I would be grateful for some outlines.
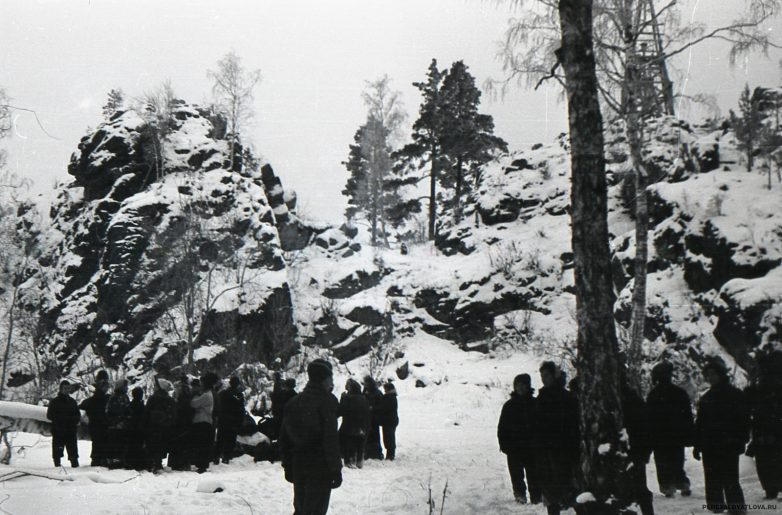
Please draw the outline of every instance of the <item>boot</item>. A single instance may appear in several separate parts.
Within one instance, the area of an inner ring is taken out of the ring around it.
[[[75,460],[70,460],[71,465],[73,468],[77,468],[79,467],[79,463],[77,459],[73,459]]]

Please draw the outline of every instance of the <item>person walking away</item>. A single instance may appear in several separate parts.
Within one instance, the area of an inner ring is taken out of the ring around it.
[[[693,444],[694,423],[690,399],[685,390],[673,384],[673,366],[667,362],[660,362],[652,370],[652,380],[653,386],[647,397],[647,404],[650,444],[653,450],[659,488],[666,497],[673,497],[678,489],[684,497],[691,495],[690,482],[684,470],[685,453],[684,448]]]
[[[560,513],[562,509],[572,503],[574,490],[574,472],[579,458],[579,421],[577,401],[571,393],[565,389],[565,377],[557,365],[549,360],[541,364],[540,375],[543,386],[539,392],[536,404],[535,445],[537,451],[535,460],[541,492],[549,515]]]
[[[168,380],[161,378],[156,378],[154,391],[147,403],[144,413],[144,429],[147,446],[147,454],[149,462],[149,470],[154,473],[161,471],[163,467],[162,462],[168,452],[168,447],[171,431],[174,425],[176,414],[176,404],[170,393],[174,387]]]
[[[359,468],[363,467],[366,439],[370,421],[370,409],[368,401],[362,393],[360,384],[352,379],[348,379],[345,388],[347,389],[340,399],[338,415],[343,419],[339,429],[340,445],[346,466],[351,468],[355,467]]]
[[[127,464],[130,468],[139,471],[143,470],[147,467],[144,445],[145,440],[144,435],[144,417],[145,409],[143,388],[135,387],[131,392],[130,413],[130,417],[128,433],[128,441]]]
[[[168,464],[171,469],[181,471],[190,470],[191,460],[191,452],[192,448],[190,430],[194,414],[194,410],[190,405],[193,395],[189,384],[185,376],[177,385],[175,395],[175,409],[174,424],[170,434],[169,445],[170,451],[168,460]]]
[[[223,463],[229,463],[233,456],[237,435],[243,421],[246,412],[245,405],[245,398],[241,388],[241,382],[238,377],[232,376],[229,381],[229,388],[221,391],[219,395],[220,401],[218,405],[220,410],[218,417],[217,444]]]
[[[47,417],[51,422],[52,444],[52,459],[55,467],[60,467],[64,449],[66,449],[71,466],[75,468],[79,467],[77,439],[77,430],[81,415],[76,402],[70,395],[73,387],[66,379],[60,383],[58,395],[50,401],[47,410]]]
[[[93,394],[82,402],[79,406],[80,409],[85,411],[88,419],[88,431],[90,435],[91,443],[91,466],[108,466],[107,442],[108,424],[106,413],[106,407],[110,397],[108,393],[109,389],[108,379],[104,380],[96,380]]]
[[[107,436],[108,464],[109,468],[118,468],[126,466],[126,459],[128,439],[128,433],[130,422],[130,401],[128,397],[128,387],[127,383],[124,379],[118,381],[115,386],[114,391],[107,403],[106,410],[108,429]]]
[[[193,449],[193,460],[198,472],[203,473],[208,469],[214,446],[214,432],[213,419],[214,397],[213,389],[218,380],[217,376],[211,373],[207,373],[200,380],[200,392],[189,402],[194,411],[191,430]]]
[[[378,421],[382,430],[382,438],[386,453],[386,460],[392,461],[395,460],[396,448],[396,429],[399,423],[397,392],[392,382],[386,382],[383,387],[385,392],[379,404],[379,414]]]
[[[277,439],[281,428],[286,404],[298,393],[295,391],[296,383],[296,379],[290,378],[283,380],[280,372],[275,372],[274,381],[274,387],[271,396],[271,404],[272,422],[271,426],[273,431],[272,439]]]
[[[727,370],[723,362],[718,358],[710,361],[703,367],[703,374],[711,388],[700,398],[695,425],[695,446],[693,455],[696,460],[703,460],[706,500],[707,510],[717,513],[727,510],[733,514],[743,513],[744,497],[739,481],[739,457],[744,451],[749,435],[749,415],[745,398],[742,392],[730,383]]]
[[[782,489],[782,352],[776,351],[758,358],[758,376],[756,382],[747,388],[746,393],[751,415],[751,441],[746,451],[747,456],[754,457],[758,476],[767,500],[776,499]]]
[[[370,417],[370,425],[367,437],[367,442],[365,455],[366,459],[383,459],[383,452],[380,441],[380,435],[379,412],[381,409],[380,405],[383,395],[378,387],[376,382],[371,376],[367,375],[363,381],[364,388],[363,392],[369,402],[371,414]]]
[[[621,403],[624,423],[628,438],[629,456],[631,465],[624,475],[626,486],[620,489],[628,499],[628,504],[637,503],[641,510],[642,515],[654,515],[653,500],[653,495],[647,486],[646,467],[650,459],[651,453],[648,420],[648,413],[643,398],[625,382],[622,386],[621,395]]]
[[[523,504],[527,504],[527,484],[525,484],[525,471],[530,495],[529,500],[533,505],[542,502],[542,495],[538,485],[535,464],[535,406],[534,391],[531,385],[531,377],[527,374],[521,374],[514,377],[513,390],[509,399],[503,406],[499,420],[497,431],[497,435],[501,452],[506,455],[514,496],[517,502]]]
[[[334,388],[331,364],[321,359],[316,359],[309,364],[307,370],[309,380],[303,391],[287,403],[280,438],[283,465],[286,480],[294,485],[294,509],[296,515],[324,515],[328,512],[331,490],[341,487],[342,481],[339,440],[337,426],[338,401],[331,392]]]

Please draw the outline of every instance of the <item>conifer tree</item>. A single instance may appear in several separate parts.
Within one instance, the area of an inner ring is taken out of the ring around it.
[[[121,89],[111,89],[107,97],[107,101],[102,108],[102,113],[105,119],[108,120],[118,111],[122,109],[124,104],[124,95]]]
[[[754,163],[754,154],[758,144],[761,131],[762,125],[758,104],[758,99],[750,91],[748,84],[747,84],[741,94],[739,101],[739,106],[740,116],[731,110],[730,117],[734,130],[738,148],[745,153],[747,161],[747,171],[751,173]]]

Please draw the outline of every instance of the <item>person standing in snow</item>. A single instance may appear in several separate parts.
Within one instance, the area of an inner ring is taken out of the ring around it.
[[[758,476],[765,493],[765,499],[776,499],[782,489],[782,352],[776,351],[758,358],[758,376],[756,382],[749,386],[745,393],[750,407],[751,419],[751,441],[746,451],[747,456],[754,457]]]
[[[281,428],[286,404],[298,393],[295,391],[296,383],[296,379],[290,378],[283,380],[279,371],[274,374],[274,386],[271,395],[271,404],[272,422],[271,426],[273,431],[272,439],[277,439]]]
[[[673,366],[667,362],[661,362],[654,366],[651,373],[653,386],[647,397],[647,404],[650,444],[653,451],[660,491],[667,497],[673,497],[677,489],[681,491],[682,497],[691,495],[690,482],[684,470],[684,448],[692,444],[694,425],[690,399],[685,390],[673,384]]]
[[[378,421],[382,430],[382,438],[386,453],[386,460],[392,461],[395,460],[396,444],[396,429],[399,423],[397,393],[393,383],[388,382],[383,385],[384,393],[379,405],[379,414]]]
[[[745,513],[741,507],[745,503],[742,489],[739,482],[739,457],[745,450],[745,446],[749,438],[749,414],[746,401],[742,391],[731,385],[726,365],[717,357],[709,361],[703,368],[703,374],[711,388],[700,398],[695,425],[695,447],[692,454],[696,460],[703,460],[706,500],[707,508],[713,512],[720,512],[728,509],[729,513]]]
[[[106,411],[108,430],[107,436],[108,464],[109,468],[118,468],[126,466],[126,459],[128,439],[128,433],[131,415],[127,381],[123,379],[117,382],[112,395],[107,402]]]
[[[572,503],[574,491],[574,474],[579,456],[579,418],[576,398],[565,387],[565,375],[552,361],[546,361],[541,364],[540,375],[543,386],[537,396],[535,430],[536,464],[542,495],[549,515],[560,513],[563,508]]]
[[[194,396],[190,402],[190,406],[194,409],[191,430],[191,436],[194,454],[194,463],[199,473],[204,473],[208,468],[214,447],[215,435],[213,423],[214,395],[213,389],[218,381],[218,377],[212,373],[207,373],[200,380],[201,389],[199,394]]]
[[[524,504],[528,503],[525,475],[526,470],[526,480],[529,485],[529,500],[533,505],[542,502],[542,495],[537,480],[537,475],[535,467],[535,405],[534,390],[531,386],[531,377],[527,374],[521,374],[514,377],[513,388],[510,398],[503,406],[499,420],[497,431],[497,435],[501,452],[506,455],[514,496],[517,502]]]
[[[162,462],[167,453],[170,434],[174,424],[176,415],[176,405],[170,393],[173,389],[173,384],[163,378],[155,378],[155,389],[148,401],[144,413],[144,429],[146,440],[149,470],[154,473],[162,470]]]
[[[370,409],[368,401],[361,391],[361,385],[353,379],[348,379],[345,386],[346,390],[341,397],[339,405],[339,415],[342,419],[339,431],[341,452],[346,466],[350,468],[363,468],[366,439],[370,421]]]
[[[229,463],[232,457],[236,443],[237,434],[242,424],[246,412],[245,405],[245,398],[241,388],[241,383],[238,377],[232,376],[229,381],[229,388],[220,392],[219,397],[220,399],[219,406],[217,440],[217,446],[221,456],[223,463]]]
[[[60,467],[64,449],[66,449],[71,466],[75,468],[79,467],[77,439],[77,429],[81,416],[77,403],[70,395],[73,386],[66,380],[60,382],[58,395],[50,401],[47,410],[47,417],[51,422],[52,444],[52,454],[54,466]]]
[[[169,442],[169,447],[170,451],[169,455],[168,464],[173,470],[190,470],[192,448],[190,430],[194,414],[194,410],[190,405],[193,396],[190,386],[185,376],[177,385],[175,396],[175,409],[174,424],[171,431]]]
[[[98,379],[94,385],[94,393],[80,404],[79,408],[85,411],[88,418],[88,429],[91,441],[91,466],[108,466],[108,460],[107,442],[108,424],[106,413],[106,407],[110,397],[108,393],[109,389],[109,385],[107,375],[105,381]]]
[[[624,381],[621,391],[621,402],[624,424],[628,437],[628,448],[631,465],[625,472],[626,487],[622,488],[622,492],[630,503],[634,502],[639,505],[642,515],[654,515],[653,496],[647,485],[646,467],[649,461],[651,454],[647,408],[643,398]]]
[[[340,488],[342,481],[340,451],[337,421],[339,403],[332,393],[334,385],[331,364],[322,359],[315,359],[308,366],[307,371],[309,380],[303,391],[287,403],[279,441],[282,453],[282,463],[285,473],[285,479],[294,485],[294,509],[296,514],[307,515],[323,515],[327,513],[332,489]]]
[[[127,464],[130,468],[139,471],[146,468],[146,463],[144,445],[145,440],[144,435],[144,411],[145,409],[143,388],[136,387],[131,391],[130,418],[128,433],[128,441]]]
[[[371,412],[370,419],[370,425],[367,437],[366,451],[365,454],[366,459],[383,459],[383,452],[380,441],[380,431],[379,414],[383,395],[374,379],[370,375],[366,375],[363,381],[364,388],[363,392],[369,403]]]

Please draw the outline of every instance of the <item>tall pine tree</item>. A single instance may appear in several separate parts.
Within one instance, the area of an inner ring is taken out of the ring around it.
[[[758,146],[762,125],[760,113],[758,106],[758,99],[750,91],[748,84],[746,83],[739,100],[739,106],[740,116],[738,116],[731,109],[730,117],[734,130],[738,148],[745,153],[747,161],[747,171],[750,172],[754,164],[754,154]]]
[[[490,160],[496,150],[507,151],[507,143],[501,138],[494,135],[494,124],[492,116],[479,113],[478,108],[480,103],[481,91],[475,86],[475,78],[469,73],[468,68],[462,61],[455,61],[443,79],[440,95],[442,110],[441,117],[444,121],[442,139],[442,151],[449,159],[449,173],[442,173],[441,182],[445,188],[453,188],[452,206],[454,222],[458,223],[462,217],[464,195],[472,188],[467,176],[471,174],[476,187],[480,179],[479,174],[480,166]]]

